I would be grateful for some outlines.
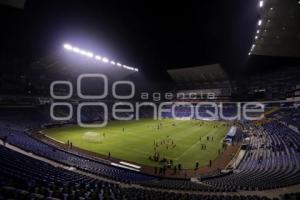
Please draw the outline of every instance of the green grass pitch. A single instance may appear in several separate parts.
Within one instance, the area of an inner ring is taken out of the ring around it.
[[[71,141],[74,146],[101,154],[106,155],[110,152],[111,156],[125,161],[129,161],[150,166],[160,166],[160,163],[149,159],[155,152],[154,147],[157,146],[155,150],[159,152],[161,158],[172,159],[175,164],[181,164],[183,169],[191,169],[195,167],[195,163],[199,161],[199,166],[203,166],[208,164],[210,160],[214,160],[218,155],[218,151],[222,146],[222,141],[229,128],[226,126],[222,126],[222,122],[202,122],[201,126],[198,121],[192,120],[185,120],[163,119],[158,121],[150,119],[142,119],[144,120],[120,121],[109,122],[107,126],[103,128],[83,128],[75,125],[57,128],[48,129],[43,131],[46,135],[59,141],[64,142]],[[84,138],[85,132],[97,132],[100,142],[92,142]],[[207,148],[205,151],[201,149],[201,144],[206,144]],[[207,141],[207,136],[213,136],[213,140]],[[159,123],[162,124],[158,130]]]

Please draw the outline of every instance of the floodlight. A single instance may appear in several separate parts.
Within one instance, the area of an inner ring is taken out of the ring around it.
[[[259,6],[260,8],[263,7],[264,3],[264,1],[262,0],[259,2]]]
[[[96,55],[95,58],[97,60],[101,60],[102,58],[98,55]]]
[[[261,26],[262,24],[262,20],[259,20],[258,22],[258,26]]]
[[[81,52],[80,51],[80,49],[76,47],[73,47],[72,50],[77,53]]]
[[[261,33],[260,32],[260,30],[257,30],[257,34]]]
[[[108,63],[109,61],[109,59],[105,57],[103,57],[102,60],[103,62]]]
[[[255,36],[255,39],[259,38],[257,37],[259,36]]]
[[[83,55],[87,55],[87,52],[84,50],[80,50],[80,52],[79,53]]]
[[[63,46],[64,49],[74,51],[72,52],[79,53],[81,55],[87,56],[87,57],[91,58],[95,58],[95,59],[103,62],[108,63],[112,65],[117,65],[118,67],[122,67],[126,69],[134,71],[138,71],[138,69],[130,66],[124,65],[121,64],[121,63],[113,61],[112,59],[111,62],[108,58],[99,56],[100,55],[94,55],[94,53],[93,52],[82,49],[79,48],[70,44],[66,43],[64,43]]]
[[[87,52],[86,54],[87,56],[92,58],[94,55],[92,52]]]
[[[123,68],[129,69],[128,68],[128,66],[124,65],[123,64]]]
[[[70,50],[72,50],[72,46],[69,44],[65,44],[63,45],[65,49]]]

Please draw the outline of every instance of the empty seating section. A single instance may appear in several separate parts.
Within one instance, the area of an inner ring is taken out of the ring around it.
[[[174,180],[166,179],[163,179],[159,180],[154,180],[142,183],[142,185],[154,188],[170,189],[183,190],[202,191],[210,191],[208,192],[220,191],[222,191],[217,188],[209,185],[204,185],[185,180]],[[221,190],[224,191],[229,192],[232,190]]]
[[[258,189],[267,189],[287,186],[300,183],[300,154],[299,150],[300,140],[300,135],[291,129],[277,121],[273,121],[268,123],[267,123],[260,127],[258,126],[252,131],[252,135],[250,137],[250,144],[243,160],[233,174],[226,176],[205,181],[207,183],[217,187],[224,187],[224,185],[229,185],[239,189],[251,190]]]
[[[9,143],[19,147],[27,151],[29,151],[37,155],[43,156],[45,157],[64,164],[69,166],[73,166],[77,168],[91,172],[95,174],[121,181],[139,181],[150,180],[154,178],[149,176],[148,176],[137,173],[130,171],[114,167],[101,163],[94,161],[72,154],[66,152],[47,145],[31,137],[24,132],[5,128],[0,128],[0,137],[7,137],[6,141]]]
[[[131,199],[135,200],[143,199],[147,200],[156,199],[162,199],[175,200],[179,199],[188,200],[198,199],[215,200],[223,199],[232,200],[270,200],[266,197],[235,195],[234,196],[214,195],[207,195],[183,193],[178,193],[167,191],[155,191],[147,189],[124,186],[118,184],[100,180],[82,175],[74,172],[59,168],[53,166],[23,155],[1,146],[0,149],[0,168],[1,172],[0,179],[0,199],[62,199],[66,200],[71,199],[78,199],[82,200],[89,199],[112,199],[116,200],[123,199]]]
[[[247,147],[245,156],[233,173],[227,175],[208,177],[201,183],[196,183],[186,180],[159,179],[151,176],[115,167],[73,153],[67,152],[44,143],[30,136],[25,130],[31,128],[36,128],[46,123],[51,123],[50,119],[44,116],[43,111],[36,108],[29,108],[23,113],[16,110],[11,112],[11,116],[4,116],[0,113],[0,138],[8,143],[35,154],[95,175],[129,184],[134,183],[147,188],[183,190],[218,192],[234,192],[238,190],[262,190],[288,186],[300,183],[300,134],[291,129],[287,125],[276,120],[272,120],[260,126],[251,124],[244,125],[250,129],[250,142]],[[148,190],[131,187],[123,187],[119,185],[98,180],[70,171],[52,166],[20,154],[1,146],[0,147],[0,182],[2,186],[0,194],[5,194],[12,198],[18,195],[27,197],[31,195],[46,197],[53,197],[61,199],[75,199],[80,196],[84,199],[130,199],[172,199],[219,199],[221,196],[211,196],[191,194],[178,194],[160,191],[154,192]],[[189,111],[186,107],[178,108],[176,116],[189,117]],[[226,199],[263,199],[255,196],[248,197],[234,196],[226,196]],[[280,113],[279,118],[283,121],[289,120],[286,110]],[[99,116],[95,113],[85,119],[97,119],[102,117],[99,110]],[[292,114],[293,119],[299,119],[297,113]],[[233,109],[228,109],[225,114],[231,113]],[[165,113],[165,117],[170,117],[169,113]],[[198,111],[203,113],[203,109]]]
[[[280,112],[281,116],[282,114],[281,121],[282,121],[289,125],[292,125],[296,127],[300,128],[300,107],[296,108],[292,108],[286,109],[285,110]]]

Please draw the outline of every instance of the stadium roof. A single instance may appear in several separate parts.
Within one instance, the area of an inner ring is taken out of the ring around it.
[[[251,54],[272,56],[295,57],[300,57],[300,1],[296,0],[261,0],[258,5],[260,12],[260,18],[257,23],[257,28],[255,37],[253,39],[254,42],[250,50],[249,55]]]
[[[17,8],[23,9],[26,2],[26,0],[0,0],[0,4],[1,4],[14,7]]]
[[[207,65],[195,67],[176,69],[167,70],[169,74],[175,82],[180,83],[201,83],[205,82],[222,81],[227,80],[227,76],[219,64],[214,64],[210,65]]]

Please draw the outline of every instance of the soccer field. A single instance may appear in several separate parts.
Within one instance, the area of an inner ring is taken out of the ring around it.
[[[184,120],[164,119],[159,121],[150,119],[142,119],[144,120],[122,121],[118,121],[110,122],[105,128],[82,128],[75,125],[49,129],[42,131],[48,136],[57,140],[65,143],[69,140],[75,146],[87,150],[101,154],[106,155],[110,152],[112,157],[120,159],[150,166],[161,166],[161,163],[149,159],[149,156],[153,156],[155,152],[159,152],[160,160],[164,158],[173,160],[174,164],[181,164],[183,169],[191,169],[195,167],[195,163],[199,161],[199,166],[208,165],[209,160],[214,160],[218,155],[218,149],[222,149],[222,141],[229,128],[227,126],[223,126],[224,122],[201,122],[193,120]],[[206,145],[206,150],[202,149],[202,145]],[[88,137],[91,132],[92,134],[91,138]],[[209,140],[206,139],[209,135]]]

